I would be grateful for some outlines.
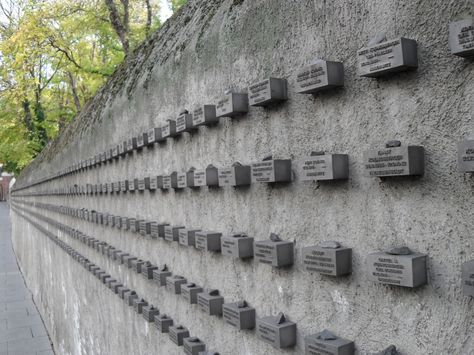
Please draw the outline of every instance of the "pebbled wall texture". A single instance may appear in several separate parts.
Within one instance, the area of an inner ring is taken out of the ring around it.
[[[225,235],[242,231],[258,240],[267,239],[271,232],[296,243],[296,265],[280,270],[252,261],[233,260],[220,254],[204,253],[161,240],[149,240],[126,231],[109,228],[38,208],[40,213],[156,264],[168,263],[171,271],[205,287],[220,289],[227,302],[244,299],[257,309],[257,316],[274,315],[280,311],[297,324],[298,344],[292,349],[278,350],[258,340],[254,331],[238,331],[218,317],[211,317],[162,288],[156,286],[62,233],[59,237],[179,322],[221,354],[304,354],[304,336],[327,329],[344,338],[354,340],[358,354],[372,354],[394,343],[402,354],[474,354],[474,320],[473,299],[461,295],[460,265],[474,257],[472,200],[474,181],[456,169],[456,142],[472,134],[474,103],[474,62],[451,55],[448,46],[448,24],[470,13],[468,1],[440,0],[333,0],[192,0],[132,55],[74,121],[19,177],[20,186],[52,174],[178,116],[179,111],[207,103],[215,104],[227,88],[245,92],[248,85],[270,76],[288,78],[289,101],[271,108],[251,108],[249,114],[239,119],[221,119],[219,125],[154,146],[102,166],[22,190],[28,192],[82,184],[115,181],[215,165],[222,168],[235,162],[250,163],[268,156],[297,159],[316,150],[349,154],[350,177],[347,181],[323,184],[296,182],[275,187],[257,183],[246,189],[225,188],[111,195],[21,197],[22,201],[33,201],[108,212],[116,215],[167,221],[172,224],[218,231]],[[159,333],[77,263],[16,213],[12,213],[14,250],[59,354],[181,354],[167,335]],[[380,79],[359,78],[357,74],[357,50],[383,30],[389,39],[401,36],[418,41],[419,70]],[[381,285],[369,281],[365,259],[368,254],[396,245],[404,245],[428,255],[428,284],[415,290]],[[391,138],[426,147],[426,173],[422,178],[387,179],[363,177],[362,152],[370,148],[380,147]],[[336,240],[353,249],[353,274],[343,278],[325,277],[302,270],[301,248],[325,240]],[[344,62],[345,88],[316,95],[299,95],[294,92],[296,70],[318,58]]]

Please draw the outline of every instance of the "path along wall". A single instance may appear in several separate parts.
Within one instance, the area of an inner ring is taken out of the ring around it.
[[[359,354],[375,353],[394,343],[402,354],[473,354],[474,350],[472,299],[461,293],[461,264],[474,258],[472,203],[473,180],[456,169],[456,143],[473,132],[474,68],[472,60],[455,57],[448,49],[448,23],[469,14],[467,2],[439,0],[424,1],[360,0],[355,1],[213,0],[193,1],[162,26],[115,74],[71,125],[23,173],[18,182],[15,200],[21,209],[36,212],[159,266],[165,262],[172,272],[206,288],[217,288],[228,302],[246,299],[260,317],[282,312],[297,325],[297,346],[282,351],[258,339],[254,331],[238,331],[218,317],[209,316],[184,300],[84,245],[45,221],[29,215],[69,245],[187,328],[211,348],[223,354],[304,354],[304,337],[326,329],[354,342]],[[173,354],[183,352],[164,334],[160,334],[26,219],[13,212],[13,240],[18,259],[59,354]],[[35,192],[132,179],[208,166],[226,167],[235,162],[252,163],[270,154],[277,158],[297,159],[317,150],[349,154],[349,179],[340,182],[316,183],[296,181],[284,185],[254,184],[247,188],[209,188],[69,196],[24,196]],[[94,210],[121,216],[160,221],[223,233],[244,232],[258,240],[267,239],[272,231],[285,240],[295,241],[295,265],[280,269],[250,261],[233,260],[218,253],[206,253],[161,240],[151,240],[137,234],[24,204],[33,202]],[[288,79],[288,102],[267,108],[252,108],[239,119],[221,119],[218,125],[159,144],[83,171],[27,186],[140,134],[202,104],[215,104],[228,89],[246,93],[248,85],[270,76]],[[419,69],[376,80],[357,76],[357,51],[383,30],[389,39],[402,36],[418,41]],[[427,255],[428,284],[414,289],[382,285],[369,280],[366,255],[395,246],[402,245]],[[364,177],[363,151],[383,146],[391,138],[426,148],[425,174],[422,178],[382,179]],[[301,248],[334,239],[353,249],[352,274],[338,279],[304,271],[301,256]],[[295,94],[296,70],[318,58],[344,62],[344,88],[315,95]]]

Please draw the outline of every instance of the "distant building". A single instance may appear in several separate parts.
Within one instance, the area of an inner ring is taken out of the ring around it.
[[[8,197],[10,189],[10,184],[12,180],[14,178],[13,174],[8,173],[4,172],[5,173],[1,173],[0,180],[0,201],[6,201]]]

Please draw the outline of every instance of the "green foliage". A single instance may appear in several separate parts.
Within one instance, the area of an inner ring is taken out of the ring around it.
[[[4,163],[5,169],[17,173],[29,163],[42,149],[48,141],[55,138],[103,84],[116,68],[126,57],[121,40],[111,22],[109,9],[103,0],[0,0],[0,164]],[[132,50],[145,39],[148,33],[160,25],[158,18],[158,0],[129,0],[127,30],[126,35]],[[123,2],[114,0],[120,16],[124,16],[125,10],[122,6]]]
[[[176,12],[177,10],[188,2],[188,0],[171,0],[171,5],[173,12]]]

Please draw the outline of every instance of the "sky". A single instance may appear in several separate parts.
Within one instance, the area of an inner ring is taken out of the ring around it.
[[[162,23],[163,23],[172,15],[171,4],[169,0],[159,0],[160,2],[159,18],[161,22]]]

